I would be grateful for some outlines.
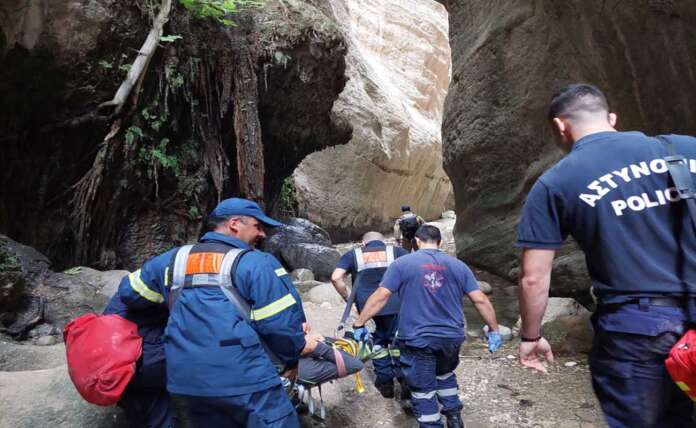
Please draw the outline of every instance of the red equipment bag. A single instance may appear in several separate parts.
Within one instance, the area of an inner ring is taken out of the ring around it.
[[[76,318],[64,327],[64,337],[68,369],[71,380],[82,397],[90,403],[105,406],[114,405],[119,401],[130,380],[135,375],[136,363],[142,353],[142,339],[138,334],[137,325],[116,314],[102,315],[91,313]]]
[[[696,330],[690,330],[673,346],[665,363],[666,367],[672,378],[680,389],[681,389],[694,401],[696,401]]]

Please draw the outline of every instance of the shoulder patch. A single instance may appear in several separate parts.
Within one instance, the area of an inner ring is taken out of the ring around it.
[[[281,267],[276,269],[275,270],[276,275],[280,277],[288,274],[286,270],[285,269]]]

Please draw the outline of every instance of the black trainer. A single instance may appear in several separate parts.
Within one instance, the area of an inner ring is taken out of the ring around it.
[[[399,381],[400,387],[400,399],[404,401],[410,400],[411,398],[411,392],[404,379],[400,379]]]
[[[375,386],[380,393],[384,398],[390,398],[390,399],[395,397],[394,387],[393,382],[381,384],[375,382]]]
[[[447,420],[446,427],[447,428],[465,428],[465,426],[460,413],[456,412],[457,413],[446,413],[445,415]]]

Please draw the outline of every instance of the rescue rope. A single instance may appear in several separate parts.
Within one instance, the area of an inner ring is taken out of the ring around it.
[[[352,356],[354,356],[364,361],[363,357],[365,353],[365,349],[369,346],[361,346],[355,340],[338,338],[326,343],[330,344],[335,349],[343,351]],[[362,394],[365,390],[365,388],[360,375],[360,372],[354,374],[355,380],[355,388],[356,392]]]

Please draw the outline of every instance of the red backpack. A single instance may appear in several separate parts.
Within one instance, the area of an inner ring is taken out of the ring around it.
[[[119,401],[129,382],[135,373],[137,361],[142,353],[142,339],[138,334],[137,325],[115,314],[101,315],[90,313],[76,318],[64,327],[64,337],[68,369],[71,380],[82,397],[88,402],[103,406],[114,405]]]
[[[672,348],[665,363],[667,369],[670,375],[675,382],[692,400],[696,401],[696,330],[689,330]]]

